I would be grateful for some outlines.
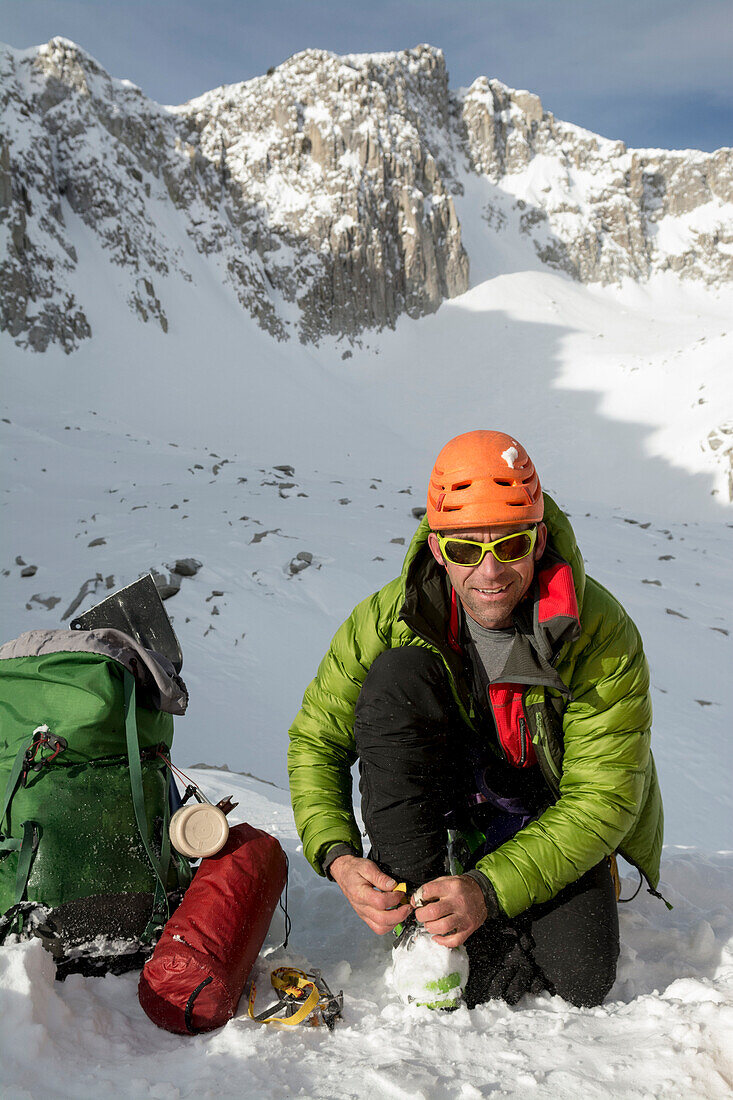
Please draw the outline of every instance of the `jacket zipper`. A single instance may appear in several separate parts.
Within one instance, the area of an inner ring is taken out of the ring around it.
[[[491,696],[490,691],[486,691],[487,698],[495,733],[495,738],[504,762],[513,767],[522,767],[526,760],[528,749],[528,743],[527,724],[524,709],[524,701],[522,696],[522,708],[523,714],[519,716],[520,746],[520,758],[517,764],[511,759],[501,740],[499,733],[499,725],[497,721]]]
[[[528,748],[527,743],[527,728],[525,718],[521,715],[519,718],[520,744],[520,754],[519,767],[523,766],[526,760]]]
[[[491,697],[490,690],[486,690],[486,697],[490,716],[494,731],[494,740],[498,746],[501,757],[506,764],[512,766],[512,762],[501,740],[499,733],[499,726],[497,722],[493,704]]]
[[[539,766],[544,779],[555,799],[559,799],[560,794],[558,778],[554,773],[546,748],[546,739],[541,714],[535,710],[534,716],[536,736],[533,741]]]

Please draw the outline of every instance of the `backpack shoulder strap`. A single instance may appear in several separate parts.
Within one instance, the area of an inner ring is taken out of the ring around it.
[[[22,745],[17,754],[9,775],[4,794],[2,806],[2,812],[0,812],[0,832],[2,832],[3,825],[9,808],[21,777],[25,755],[28,749],[28,745]]]

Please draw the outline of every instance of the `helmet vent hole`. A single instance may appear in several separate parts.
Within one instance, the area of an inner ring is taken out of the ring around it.
[[[495,478],[493,479],[496,485],[505,487],[509,487],[514,483],[510,480]]]
[[[454,491],[464,490],[471,487],[472,481],[464,481],[453,486]]]

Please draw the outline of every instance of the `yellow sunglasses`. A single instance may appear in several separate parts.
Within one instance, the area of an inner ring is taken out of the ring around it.
[[[535,526],[528,530],[508,535],[489,542],[478,542],[455,537],[450,535],[446,536],[436,535],[442,553],[445,559],[453,564],[466,567],[475,567],[481,563],[487,552],[491,552],[499,563],[508,563],[520,560],[526,557],[533,551],[537,537],[537,527]]]

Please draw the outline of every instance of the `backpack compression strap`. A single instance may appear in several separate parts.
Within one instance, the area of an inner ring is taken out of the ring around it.
[[[170,840],[168,830],[169,807],[167,796],[165,800],[160,861],[154,852],[149,836],[145,808],[139,745],[136,721],[136,684],[132,674],[124,669],[123,678],[125,729],[133,806],[139,833],[149,860],[157,879],[152,916],[143,934],[143,940],[153,939],[158,923],[166,920],[169,914],[166,879],[170,858]]]
[[[6,786],[2,808],[0,815],[0,832],[2,831],[3,823],[22,775],[25,758],[28,749],[27,745],[22,745],[17,754],[10,773]]]
[[[18,905],[23,901],[34,856],[37,849],[39,836],[39,827],[35,821],[25,821],[23,825],[23,837],[20,843],[15,886],[15,904]]]

